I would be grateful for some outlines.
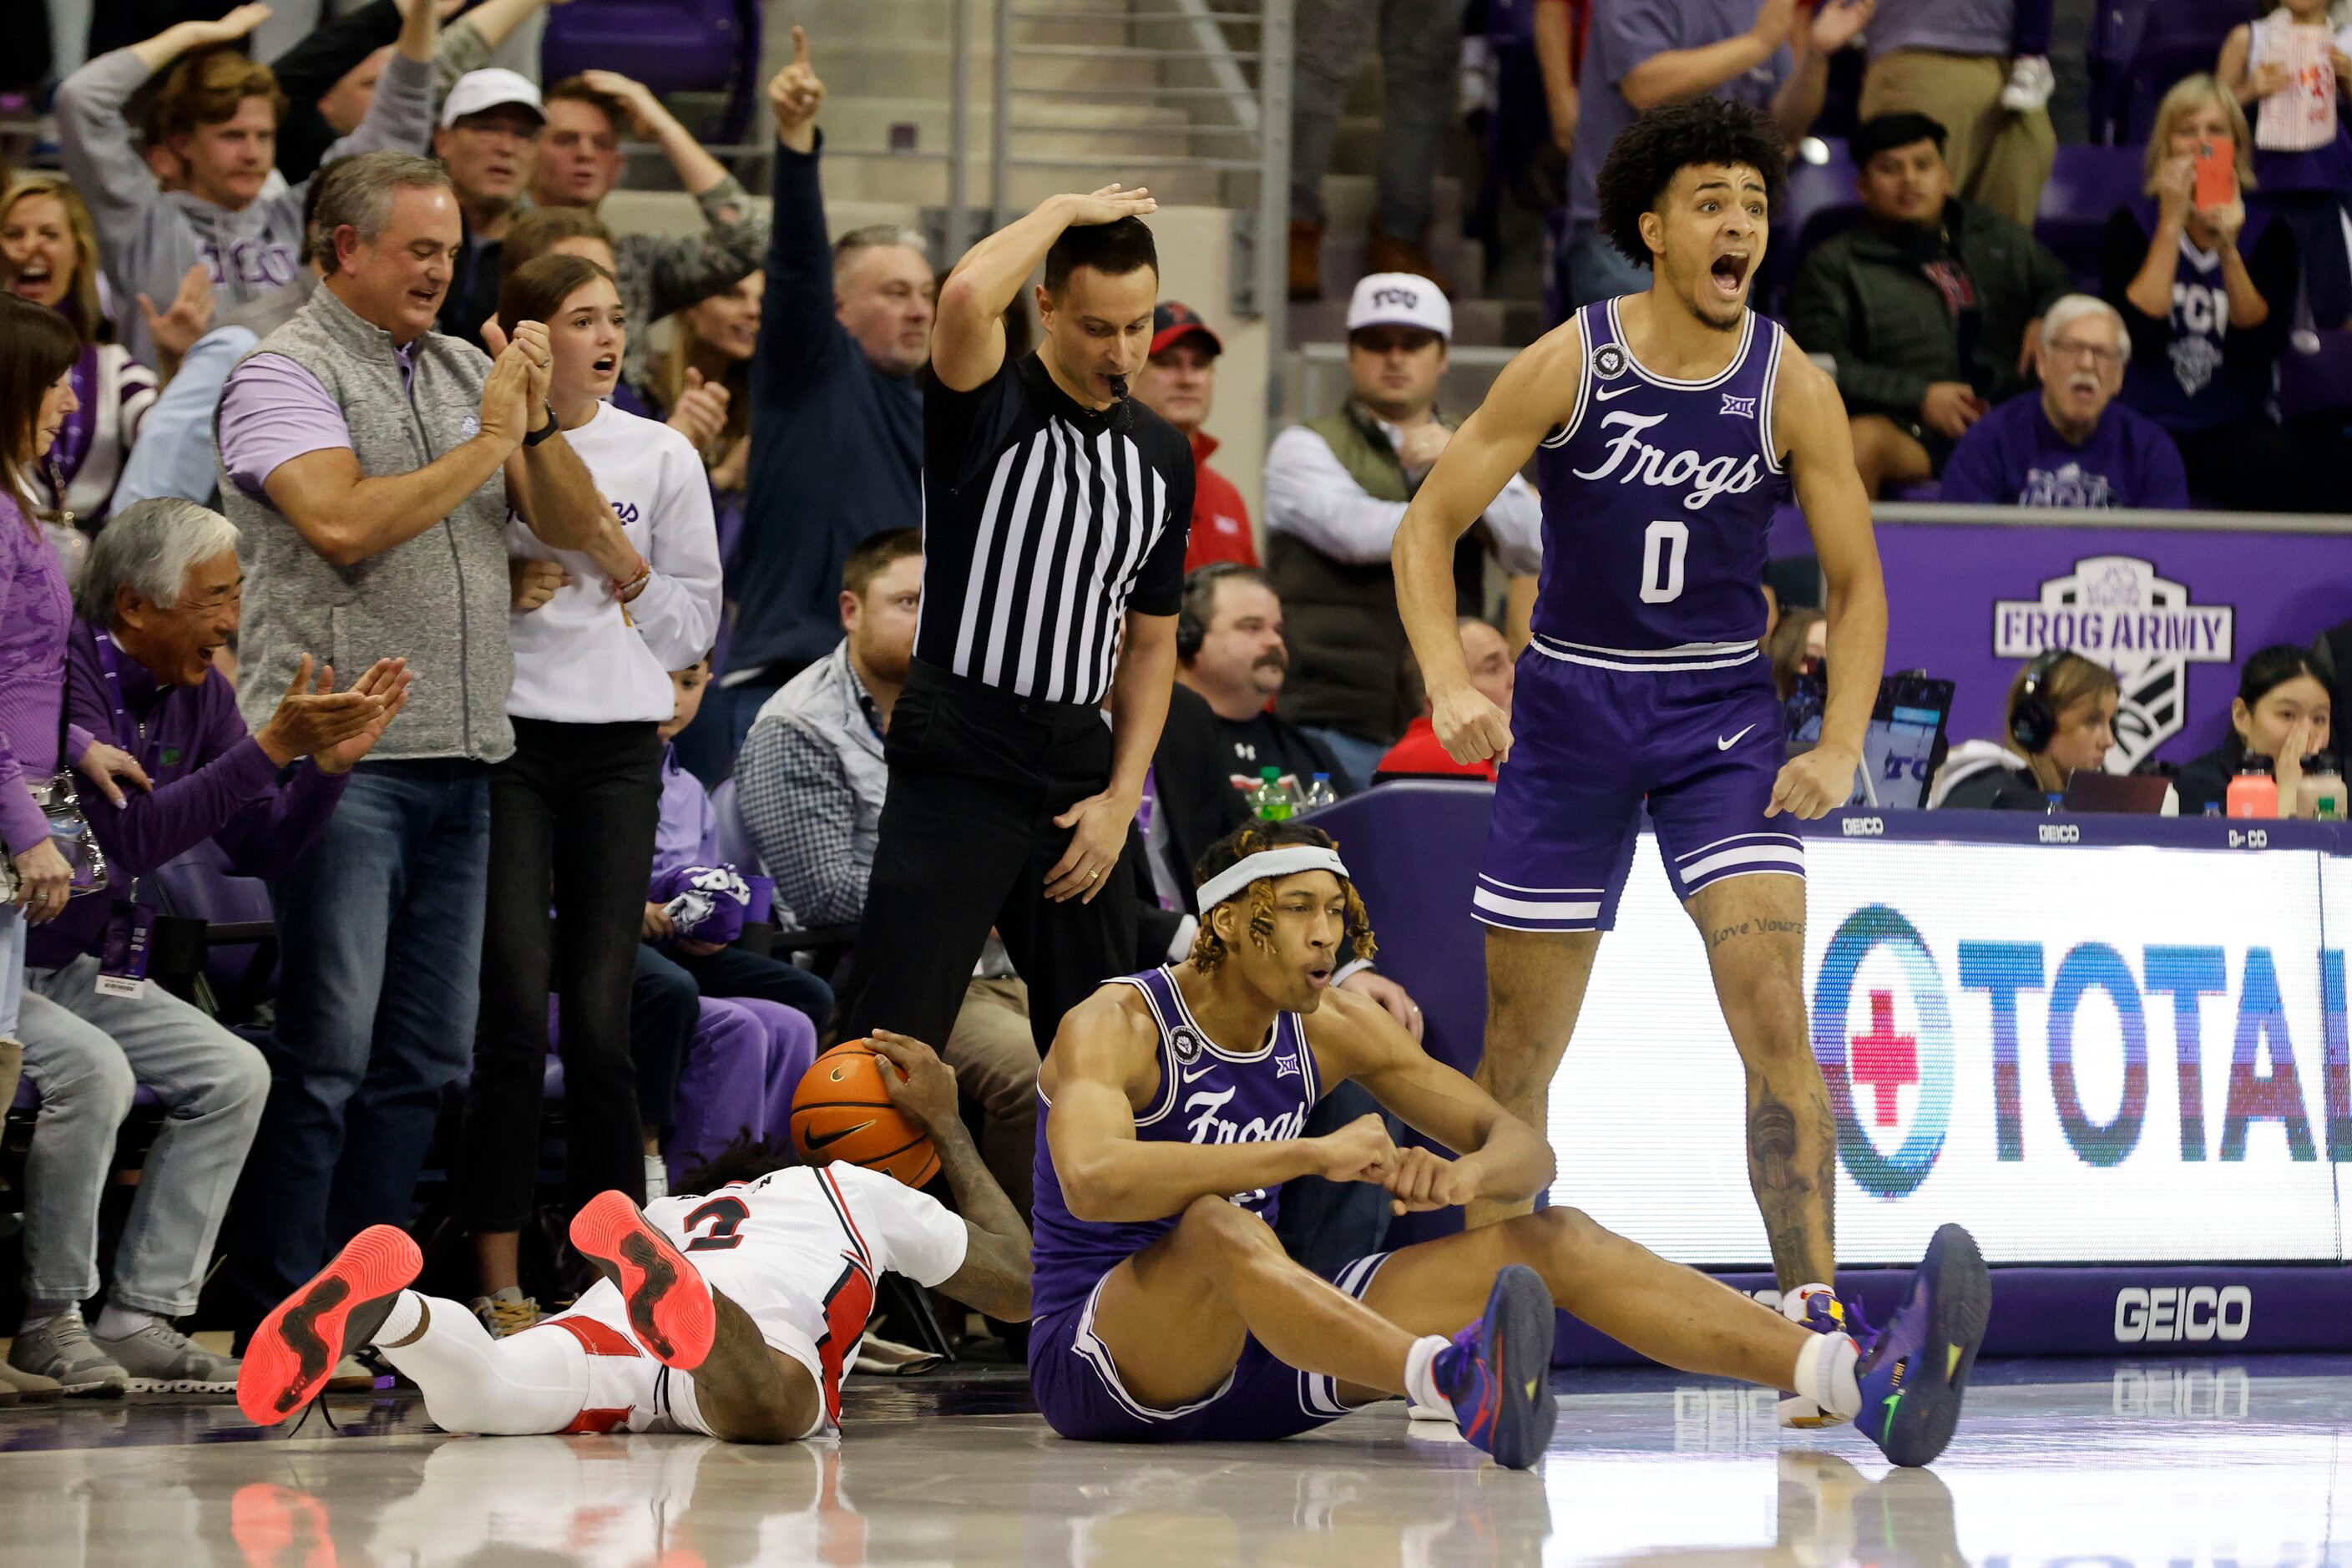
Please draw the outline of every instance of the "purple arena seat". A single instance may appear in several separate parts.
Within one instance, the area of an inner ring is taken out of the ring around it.
[[[1806,250],[1851,223],[1859,211],[1855,184],[1857,173],[1843,139],[1828,139],[1828,162],[1817,164],[1796,159],[1790,163],[1788,188],[1780,211],[1774,215],[1764,263],[1756,280],[1755,296],[1767,314],[1785,315],[1786,295]]]
[[[722,858],[746,876],[760,874],[762,870],[757,851],[738,807],[736,781],[731,777],[720,783],[711,793],[711,801],[718,826],[719,848]]]
[[[2035,234],[2069,268],[2084,291],[2097,293],[2105,230],[2114,212],[2138,199],[2145,184],[2145,147],[2068,144],[2058,147],[2051,176],[2044,187],[2034,227]]]
[[[273,911],[265,882],[236,872],[218,844],[208,839],[158,869],[150,880],[155,902],[163,914],[206,921],[203,972],[210,983],[226,1022],[241,1022],[274,988],[278,952]]]
[[[2116,132],[2117,141],[2144,142],[2152,129],[2157,106],[2171,86],[2189,75],[2214,70],[2222,44],[2234,26],[2252,22],[2263,7],[2254,0],[2144,0],[2136,18],[2126,16],[2116,42],[2129,50],[2121,89],[2122,107]]]
[[[763,31],[762,8],[757,0],[573,0],[549,11],[541,45],[541,77],[550,83],[594,68],[622,70],[659,95],[680,91],[725,91],[728,102],[715,140],[724,144],[741,141],[756,103]]]

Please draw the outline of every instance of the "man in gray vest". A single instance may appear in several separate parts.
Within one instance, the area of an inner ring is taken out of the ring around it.
[[[341,173],[317,217],[331,242],[311,300],[231,372],[215,420],[223,508],[238,527],[245,580],[240,704],[257,729],[303,654],[353,674],[383,658],[404,658],[413,679],[403,723],[357,768],[312,853],[271,885],[283,964],[268,1104],[234,1211],[226,1308],[250,1325],[367,1224],[404,1224],[445,1089],[466,1068],[474,1035],[488,837],[488,767],[511,752],[505,521],[509,506],[550,545],[577,550],[614,521],[546,405],[550,348],[544,325],[524,322],[497,358],[431,330],[464,240],[447,173],[421,156],[382,152]]]
[[[1422,711],[1421,697],[1398,607],[1388,550],[1408,503],[1453,434],[1434,405],[1454,326],[1449,302],[1432,280],[1408,273],[1375,273],[1358,282],[1347,317],[1351,396],[1341,411],[1282,432],[1269,450],[1264,477],[1267,575],[1287,617],[1291,666],[1276,710],[1322,740],[1358,788],[1369,785],[1380,759]],[[1540,568],[1540,503],[1524,479],[1515,476],[1456,551],[1455,574],[1463,614],[1486,616],[1484,573],[1489,552],[1511,576],[1534,574]]]

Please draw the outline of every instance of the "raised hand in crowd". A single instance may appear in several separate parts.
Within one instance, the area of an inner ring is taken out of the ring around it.
[[[136,55],[151,72],[159,70],[185,53],[241,40],[272,16],[272,7],[264,4],[240,5],[215,21],[181,21],[131,47]]]
[[[511,448],[520,448],[522,440],[544,421],[544,397],[534,405],[529,395],[534,367],[528,363],[524,348],[506,342],[494,321],[485,327],[494,362],[482,390],[478,415],[481,432]],[[517,332],[520,337],[536,323],[521,323]],[[541,343],[544,350],[544,333],[541,328]]]
[[[273,763],[281,768],[301,756],[319,756],[377,725],[387,700],[378,672],[394,661],[380,661],[363,680],[342,691],[335,690],[332,666],[316,667],[312,655],[304,653],[276,711],[253,738]],[[404,696],[404,674],[400,687]]]
[[[706,382],[700,372],[689,366],[685,370],[683,389],[667,423],[688,439],[709,460],[713,447],[724,431],[731,396],[724,384]]]
[[[1812,52],[1825,57],[1846,47],[1861,33],[1874,13],[1875,0],[1820,0],[1811,14],[1809,39]],[[1792,34],[1791,45],[1799,43],[1799,36]]]
[[[405,706],[412,678],[404,659],[380,659],[351,689],[376,702],[375,715],[340,741],[314,751],[311,755],[319,770],[330,775],[341,775],[362,761]]]
[[[201,262],[189,267],[168,309],[159,311],[144,291],[136,296],[156,349],[160,370],[167,381],[193,344],[211,329],[215,306],[215,292],[209,268]]]
[[[526,614],[535,611],[550,602],[560,588],[570,585],[573,579],[560,563],[538,558],[512,557],[509,561],[511,607],[515,612]]]
[[[805,29],[796,25],[793,29],[794,58],[767,83],[767,95],[775,120],[778,139],[785,147],[804,153],[814,149],[815,119],[825,95],[825,88],[813,68]]]
[[[125,751],[105,742],[94,741],[76,762],[76,768],[100,794],[119,808],[125,804],[125,794],[115,781],[120,778],[133,784],[142,790],[152,792],[153,785],[139,761]]]

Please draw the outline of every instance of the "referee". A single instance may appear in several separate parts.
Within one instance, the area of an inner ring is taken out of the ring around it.
[[[1032,1032],[1042,1055],[1065,1013],[1105,979],[1136,966],[1139,895],[1122,855],[1169,703],[1194,471],[1187,440],[1125,392],[1148,358],[1159,280],[1148,192],[1109,186],[1090,195],[1059,195],[969,250],[940,290],[924,415],[925,566],[914,658],[885,739],[889,781],[848,989],[845,1036],[883,1028],[944,1043],[992,926],[1028,987]],[[1009,362],[1002,318],[1042,259],[1045,281],[1035,296],[1043,342],[1033,355]]]

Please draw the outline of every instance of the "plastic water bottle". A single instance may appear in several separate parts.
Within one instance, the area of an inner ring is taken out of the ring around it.
[[[2046,792],[2045,796],[2045,815],[2053,816],[2062,815],[2063,796],[2062,792]]]
[[[1338,798],[1328,773],[1318,773],[1313,774],[1304,794],[1301,809],[1306,812],[1312,812],[1335,804]]]
[[[1294,815],[1295,804],[1290,791],[1281,783],[1278,767],[1267,766],[1261,769],[1260,783],[1249,792],[1248,803],[1254,815],[1261,820],[1287,821]]]

